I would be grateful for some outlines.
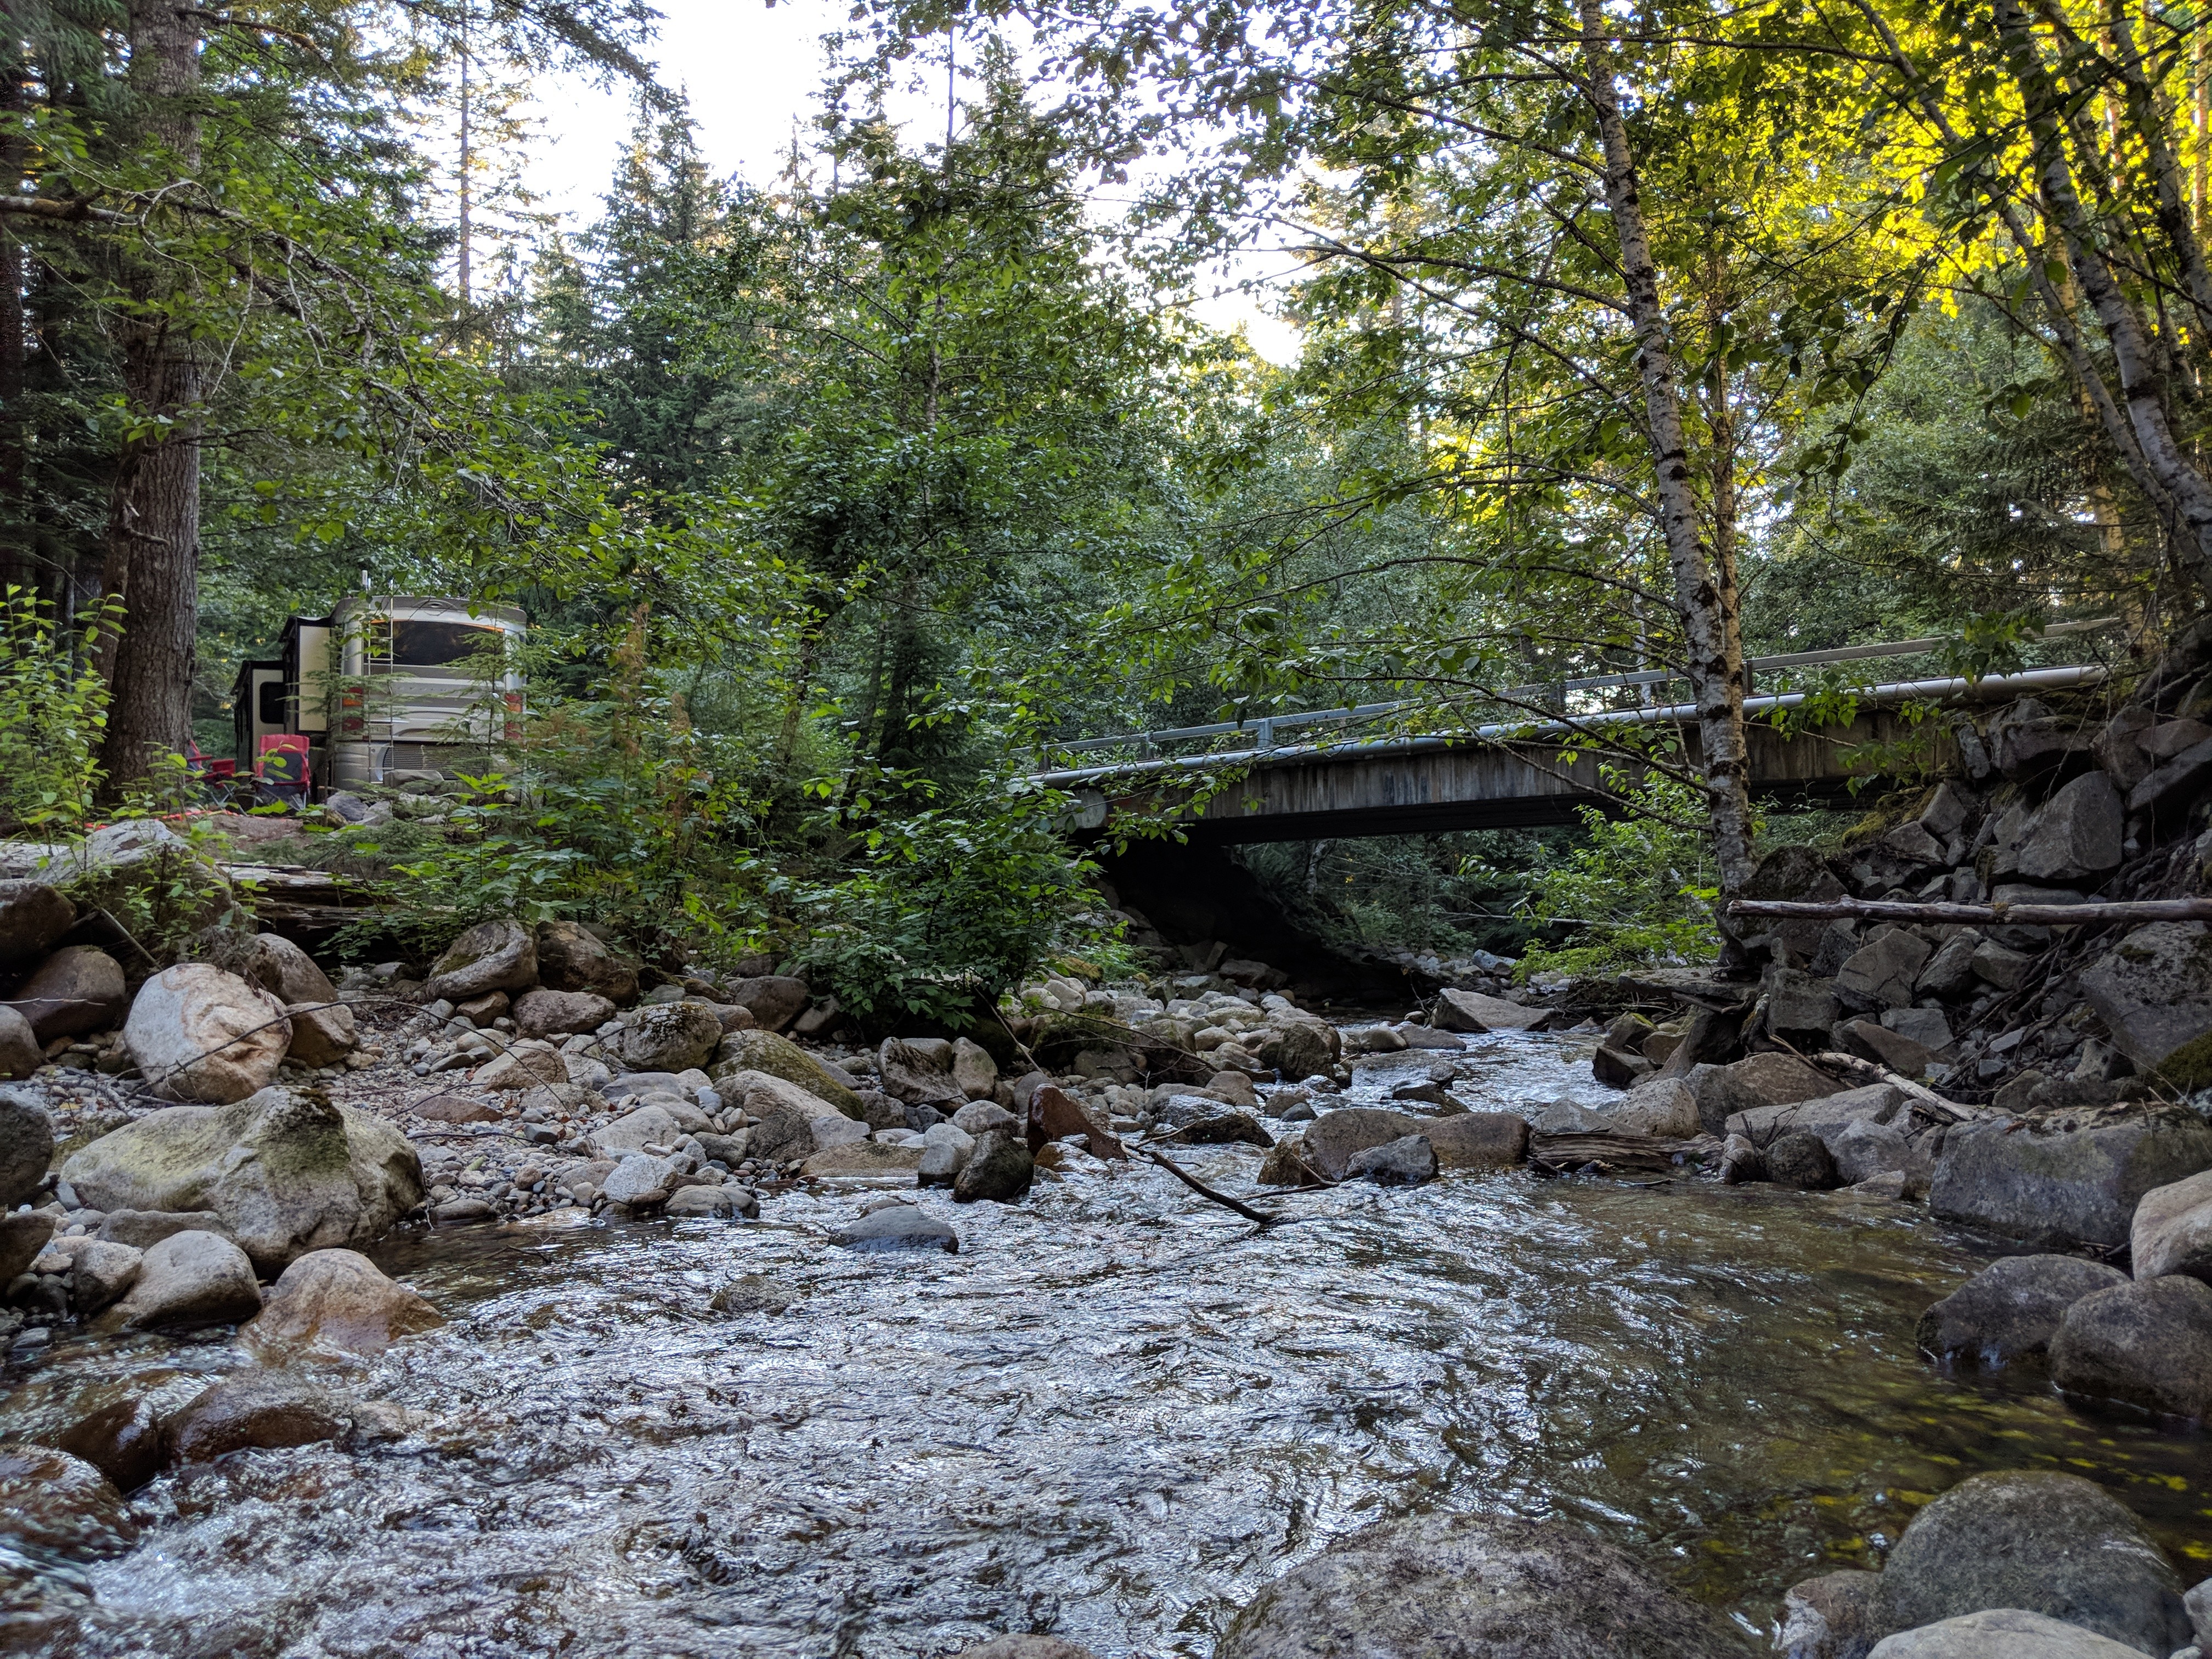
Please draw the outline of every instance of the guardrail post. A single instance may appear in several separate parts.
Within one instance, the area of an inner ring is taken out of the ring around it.
[[[1273,746],[1273,723],[1272,719],[1261,719],[1255,726],[1255,746],[1259,751],[1264,753],[1271,750]]]

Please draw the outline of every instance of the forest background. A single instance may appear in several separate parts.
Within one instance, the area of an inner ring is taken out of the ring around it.
[[[2212,520],[2203,434],[2212,284],[2203,248],[2212,160],[2205,21],[2195,5],[1492,4],[1459,0],[862,4],[834,42],[818,117],[773,178],[714,176],[684,106],[645,67],[654,16],[635,0],[278,0],[214,12],[142,0],[11,0],[15,73],[0,83],[0,143],[20,187],[1,203],[0,534],[8,635],[0,659],[0,832],[52,836],[165,798],[186,739],[228,753],[234,665],[359,586],[521,604],[531,616],[529,721],[455,815],[331,838],[335,866],[400,872],[424,928],[475,914],[577,915],[729,952],[798,952],[854,1006],[941,1014],[1055,951],[1115,951],[1057,795],[1022,782],[1075,736],[1395,699],[1413,729],[1485,708],[1547,714],[1516,686],[1667,667],[1698,706],[1702,763],[1599,726],[1578,738],[1617,762],[1617,800],[1579,828],[1264,847],[1248,860],[1289,906],[1340,938],[1572,965],[1710,955],[1710,904],[1776,842],[1836,834],[1835,815],[1755,817],[1740,769],[1745,655],[1935,635],[1948,670],[1980,674],[2033,659],[2051,623],[2112,617],[2115,665],[2142,664],[2203,605]],[[639,112],[594,225],[565,236],[512,211],[517,110],[556,69],[627,88]],[[1298,361],[1276,366],[1192,314],[1216,261],[1255,245],[1294,249]],[[1821,711],[1849,711],[1856,687],[1814,682]],[[460,172],[449,133],[464,106],[475,125]]]

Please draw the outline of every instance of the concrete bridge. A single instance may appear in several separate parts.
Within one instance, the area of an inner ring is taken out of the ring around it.
[[[1055,746],[1056,758],[1110,757],[1036,774],[1036,781],[1073,792],[1082,805],[1076,828],[1102,830],[1117,811],[1158,812],[1216,790],[1186,822],[1190,842],[1217,845],[1573,823],[1578,807],[1607,803],[1595,754],[1562,763],[1562,746],[1606,729],[1673,727],[1692,767],[1699,750],[1693,704],[1662,701],[1679,676],[1662,671],[1575,680],[1504,694],[1518,705],[1537,702],[1559,712],[1551,720],[1527,714],[1433,732],[1398,730],[1412,705],[1389,703],[1087,739]],[[1747,734],[1753,793],[1770,801],[1812,804],[1838,799],[1873,769],[1851,752],[1929,736],[1904,713],[1908,705],[1994,705],[2028,694],[2097,684],[2111,672],[2104,662],[2081,659],[1977,679],[1951,677],[1891,680],[1854,686],[1858,711],[1850,723],[1786,735],[1773,717],[1804,705],[1814,693],[1803,689],[1773,690],[1746,699]],[[1797,680],[1805,670],[1932,655],[1948,641],[1928,638],[1753,659],[1753,688]],[[2044,655],[2062,638],[2109,629],[2116,618],[2054,626],[2045,635]]]

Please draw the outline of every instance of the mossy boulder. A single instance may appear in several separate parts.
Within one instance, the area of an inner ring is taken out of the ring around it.
[[[713,1074],[718,1080],[742,1071],[757,1071],[785,1079],[834,1104],[845,1116],[865,1122],[867,1112],[850,1075],[830,1066],[784,1037],[758,1029],[727,1034],[720,1044]]]
[[[185,1105],[155,1112],[85,1146],[68,1158],[61,1172],[84,1206],[104,1212],[213,1212],[221,1217],[261,1274],[271,1277],[309,1250],[362,1246],[381,1234],[422,1201],[422,1171],[416,1152],[396,1127],[357,1110],[337,1105],[319,1091],[273,1087],[222,1107]]]

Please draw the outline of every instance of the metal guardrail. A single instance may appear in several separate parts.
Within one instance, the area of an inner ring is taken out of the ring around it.
[[[1133,750],[1132,759],[1096,766],[1040,772],[1033,781],[1050,787],[1087,782],[1110,776],[1352,752],[1402,751],[1523,735],[1564,735],[1574,729],[1562,718],[1483,722],[1454,732],[1395,734],[1335,743],[1279,744],[1278,733],[1332,722],[1347,728],[1382,720],[1422,704],[1400,701],[1082,739],[1048,745],[1060,756]],[[1514,688],[1482,701],[1494,704],[1537,702],[1579,720],[1642,723],[1695,718],[1692,703],[1659,705],[1647,701],[1626,708],[1565,708],[1571,694],[1630,688],[1646,689],[1687,678],[1674,670],[1660,670],[1571,679]],[[1973,680],[1958,677],[1880,684],[1864,688],[1864,695],[1877,701],[1956,696],[1978,688],[2057,689],[2103,678],[2102,665],[2075,663]],[[1747,678],[1798,668],[1929,655],[1954,641],[1939,636],[1757,658],[1747,662]],[[1166,745],[1249,734],[1244,747],[1179,757],[1160,752]],[[1809,694],[1799,691],[1746,697],[1747,714],[1802,706]],[[2122,619],[2106,617],[2052,625],[2039,637],[2043,640],[2103,630]]]

